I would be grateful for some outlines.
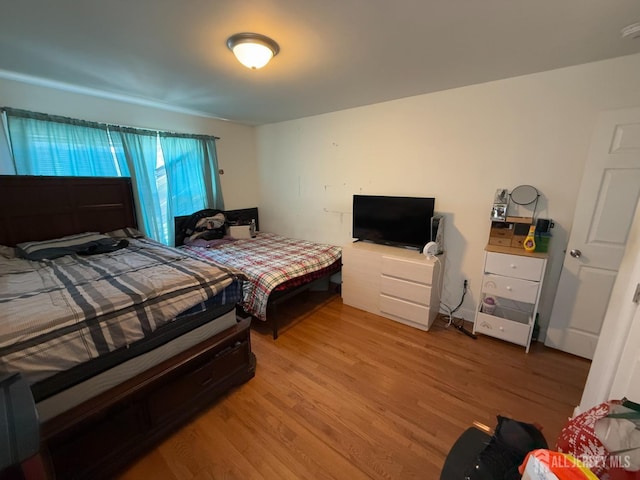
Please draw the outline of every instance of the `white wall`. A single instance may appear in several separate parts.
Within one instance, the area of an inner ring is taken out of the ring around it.
[[[258,183],[256,157],[255,128],[193,114],[181,113],[161,108],[68,91],[32,83],[0,78],[0,106],[10,107],[100,122],[143,128],[218,136],[217,147],[219,167],[225,171],[221,178],[225,207],[230,209],[256,206],[258,199]],[[0,150],[0,165],[6,160],[6,152]]]
[[[597,112],[606,109],[640,105],[640,55],[636,55],[383,103],[258,128],[250,127],[210,118],[0,78],[0,105],[135,127],[218,135],[219,166],[226,172],[221,178],[227,209],[260,205],[262,229],[341,245],[351,240],[351,201],[353,193],[436,196],[436,209],[447,216],[445,238],[447,262],[443,300],[451,306],[459,302],[464,277],[470,280],[470,290],[460,314],[470,320],[477,300],[483,250],[489,233],[489,213],[495,189],[532,183],[543,194],[536,215],[556,220],[540,312],[544,328],[548,321],[574,212],[577,193]]]
[[[483,255],[490,227],[489,214],[495,190],[525,184],[534,185],[542,194],[536,217],[552,218],[556,223],[550,248],[550,260],[540,307],[542,338],[552,307],[578,191],[597,112],[606,109],[640,105],[640,54],[621,58],[419,96],[292,121],[258,127],[258,159],[262,229],[341,245],[351,240],[351,202],[353,193],[428,196],[436,196],[436,210],[446,215],[445,243],[447,259],[443,299],[449,306],[457,305],[461,295],[463,279],[469,279],[471,289],[460,312],[465,319],[473,319],[473,307],[477,302]]]

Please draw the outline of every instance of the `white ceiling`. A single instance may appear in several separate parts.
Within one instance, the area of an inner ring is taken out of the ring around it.
[[[436,91],[636,53],[640,52],[640,40],[621,39],[620,30],[631,23],[640,22],[640,0],[195,0],[0,0],[0,76],[24,75],[173,106],[251,125],[282,121]],[[265,69],[250,71],[238,63],[224,43],[231,34],[247,31],[270,35],[282,47],[279,54]]]

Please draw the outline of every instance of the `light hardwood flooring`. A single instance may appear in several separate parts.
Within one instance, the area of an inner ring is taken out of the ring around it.
[[[484,336],[475,341],[439,319],[428,333],[343,305],[340,296],[309,292],[285,307],[281,313],[286,320],[278,341],[271,338],[269,328],[256,328],[252,333],[252,345],[257,358],[257,371],[254,379],[224,395],[220,400],[124,472],[122,479],[438,479],[447,453],[459,435],[476,420],[493,428],[498,414],[523,421],[540,423],[551,446],[580,399],[590,362],[536,344],[527,355],[524,348]]]

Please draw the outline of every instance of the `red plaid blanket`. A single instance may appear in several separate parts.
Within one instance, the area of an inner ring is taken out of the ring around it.
[[[283,283],[327,268],[341,258],[341,248],[335,246],[279,236],[275,234],[259,232],[256,238],[238,240],[209,248],[190,246],[181,247],[202,258],[209,259],[219,264],[233,267],[242,271],[248,280],[243,283],[243,298],[242,305],[245,310],[261,320],[266,320],[267,301],[270,293]]]

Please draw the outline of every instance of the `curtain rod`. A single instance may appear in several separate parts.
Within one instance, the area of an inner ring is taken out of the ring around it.
[[[187,138],[197,138],[201,139],[212,138],[217,141],[221,138],[217,136],[201,134],[192,134],[186,133],[165,131],[154,129],[143,128],[100,122],[72,118],[64,116],[54,115],[38,112],[34,112],[5,106],[0,108],[0,112],[11,114],[25,118],[31,118],[75,125],[91,126],[95,128],[107,129],[111,128],[116,129],[121,129],[133,131],[144,134],[157,134],[161,136],[171,136]]]

